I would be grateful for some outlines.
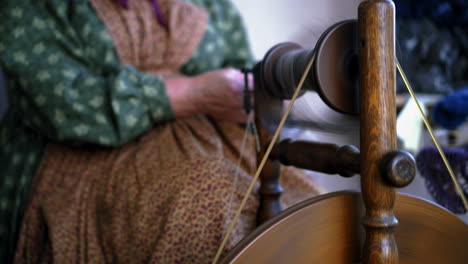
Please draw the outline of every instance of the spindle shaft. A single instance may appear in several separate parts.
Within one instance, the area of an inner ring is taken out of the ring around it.
[[[360,173],[360,158],[359,151],[356,147],[349,145],[341,146],[341,147],[335,144],[314,142],[310,141],[292,141],[289,139],[285,139],[274,146],[272,151],[270,154],[270,158],[279,160],[282,164],[289,166],[294,166],[298,168],[310,170],[330,174],[338,174],[344,177],[349,177]]]

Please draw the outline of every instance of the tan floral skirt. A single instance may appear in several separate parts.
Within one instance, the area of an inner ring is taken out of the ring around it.
[[[244,130],[235,124],[218,122],[200,116],[192,118],[179,120],[158,126],[141,138],[116,149],[89,147],[74,148],[51,144],[36,176],[35,183],[22,225],[15,259],[18,263],[210,263],[225,231],[241,201],[252,177],[256,162],[251,135],[240,166],[237,184],[233,185]],[[312,179],[296,170],[288,167],[283,174],[282,183],[285,189],[284,201],[287,206],[318,194],[320,190]],[[241,239],[255,228],[256,211],[258,206],[257,190],[249,196],[247,204],[227,244],[226,252]]]

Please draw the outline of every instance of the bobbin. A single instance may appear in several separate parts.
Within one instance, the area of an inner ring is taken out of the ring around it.
[[[258,63],[254,69],[256,80],[256,89],[262,89],[272,97],[284,100],[291,98],[293,92],[311,57],[316,56],[312,71],[304,83],[303,91],[316,91],[328,106],[341,113],[355,115],[359,113],[358,71],[357,48],[357,20],[346,20],[333,25],[324,32],[319,39],[314,49],[306,49],[298,44],[290,42],[278,44],[269,50],[262,61]]]

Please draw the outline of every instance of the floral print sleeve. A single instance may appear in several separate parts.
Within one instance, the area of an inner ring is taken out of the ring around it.
[[[16,81],[14,87],[20,91],[14,94],[13,103],[22,114],[24,125],[52,140],[85,142],[103,145],[120,145],[148,130],[153,123],[172,119],[173,115],[165,90],[164,82],[157,76],[141,72],[129,65],[121,66],[109,35],[97,17],[92,11],[88,1],[82,1],[78,4],[68,1],[45,1],[35,4],[28,1],[9,1],[13,7],[3,8],[12,11],[1,14],[2,19],[0,29],[3,40],[0,48],[1,60],[8,76],[14,76]]]
[[[238,10],[229,0],[220,1],[223,19],[218,23],[218,27],[221,29],[226,46],[225,50],[223,66],[226,67],[228,66],[238,68],[249,66],[253,63],[253,57],[248,40],[245,26]]]
[[[191,0],[193,3],[203,7],[209,12],[209,22],[204,36],[196,51],[188,62],[183,66],[181,70],[184,74],[193,75],[199,74],[208,71],[228,67],[239,68],[252,66],[253,62],[253,56],[249,45],[245,27],[241,16],[237,8],[228,0]]]

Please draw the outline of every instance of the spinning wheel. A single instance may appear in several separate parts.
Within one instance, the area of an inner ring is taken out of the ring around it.
[[[295,86],[310,61],[314,59],[313,74],[304,83],[305,89],[315,90],[330,107],[340,112],[360,116],[360,151],[350,146],[341,147],[331,144],[284,141],[275,145],[261,175],[261,206],[259,214],[259,222],[267,221],[237,246],[225,259],[224,263],[428,263],[466,263],[468,259],[468,227],[452,214],[429,202],[413,197],[396,194],[396,187],[402,187],[410,183],[415,173],[414,159],[406,153],[396,150],[395,69],[394,36],[394,4],[389,0],[368,0],[360,4],[358,22],[347,21],[336,24],[324,33],[313,50],[306,50],[293,43],[286,43],[273,47],[254,69],[255,81],[256,119],[261,144],[265,145],[272,140],[271,134],[279,119],[275,114],[282,109],[281,99],[288,99],[292,96],[291,87]],[[278,183],[278,169],[280,161],[285,164],[348,177],[360,172],[362,194],[343,192],[325,195],[306,201],[280,213],[278,198],[282,190]]]
[[[241,242],[227,257],[224,263],[331,263],[335,264],[360,263],[365,234],[361,226],[361,222],[365,210],[361,195],[357,193],[341,192],[321,196],[305,201],[281,213],[261,226]],[[466,243],[468,235],[466,225],[446,210],[436,205],[412,196],[398,195],[395,204],[395,214],[399,221],[398,226],[395,230],[396,242],[398,246],[398,259],[392,260],[398,262],[384,262],[383,258],[370,263],[399,263],[436,263],[465,263],[468,258]]]

